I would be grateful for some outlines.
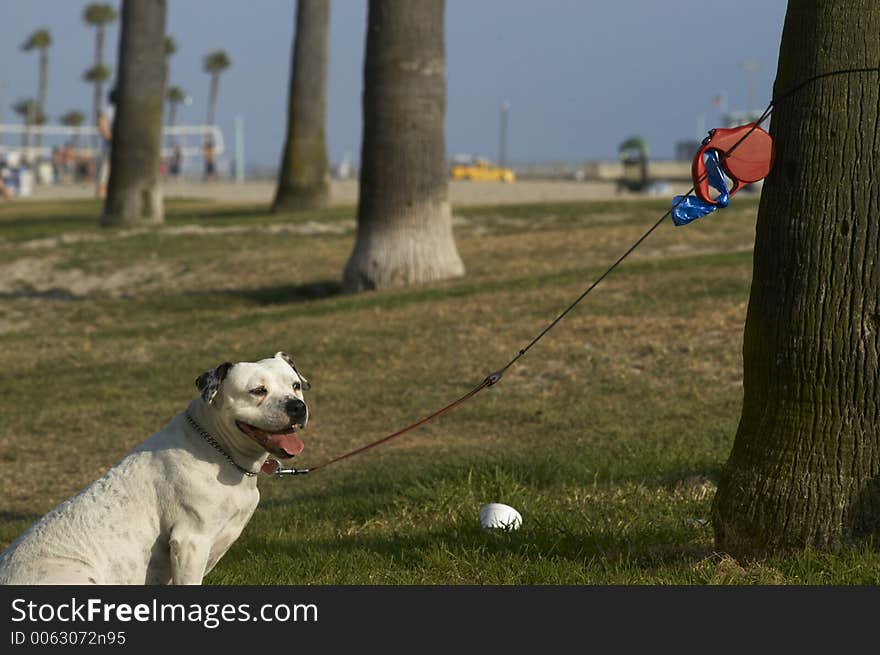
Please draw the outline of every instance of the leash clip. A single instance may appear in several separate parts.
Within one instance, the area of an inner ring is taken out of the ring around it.
[[[505,369],[499,369],[499,370],[488,375],[486,377],[484,380],[487,383],[487,387],[491,387],[501,380]]]
[[[284,477],[307,474],[312,470],[308,468],[280,468],[280,467],[274,471],[273,476],[278,477]]]
[[[261,470],[265,474],[275,477],[284,477],[304,474],[308,473],[312,470],[308,468],[282,468],[280,463],[277,459],[271,458],[266,460]]]

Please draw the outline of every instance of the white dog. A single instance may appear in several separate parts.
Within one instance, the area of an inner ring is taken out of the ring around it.
[[[200,375],[195,383],[202,394],[171,421],[83,491],[53,509],[10,545],[0,558],[0,584],[199,584],[239,536],[260,501],[256,478],[270,453],[284,459],[299,454],[304,447],[296,431],[307,424],[308,412],[302,393],[310,384],[298,372],[289,356],[281,352],[259,362],[225,363]]]

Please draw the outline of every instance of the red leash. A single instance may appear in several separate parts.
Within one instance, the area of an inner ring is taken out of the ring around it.
[[[770,116],[775,105],[817,80],[837,75],[869,72],[880,73],[880,66],[837,70],[815,75],[795,86],[771,101],[756,122],[737,128],[716,130],[716,144],[705,144],[695,159],[693,170],[694,186],[635,242],[601,275],[503,367],[485,378],[475,387],[459,398],[422,419],[380,439],[310,468],[282,468],[278,460],[268,459],[262,468],[263,472],[279,476],[287,476],[304,474],[321,469],[360,453],[364,452],[415,429],[450,411],[500,380],[504,373],[566,316],[572,310],[652,233],[688,196],[696,191],[711,203],[705,183],[708,175],[701,163],[704,148],[721,146],[721,161],[726,161]],[[770,136],[760,137],[764,132],[760,130],[759,138],[753,142],[758,153],[755,157],[750,156],[739,162],[734,161],[734,172],[739,172],[736,189],[744,182],[759,179],[752,169],[758,167],[766,176],[770,165],[770,149],[767,142]],[[753,148],[751,141],[749,146],[742,151],[743,155],[750,154]],[[759,163],[751,162],[752,157]]]
[[[390,440],[400,436],[421,426],[450,411],[471,398],[484,389],[494,385],[502,376],[503,368],[502,372],[491,374],[476,386],[465,394],[452,402],[427,416],[395,432],[375,441],[336,457],[316,466],[308,468],[282,468],[277,460],[268,460],[262,471],[281,477],[310,473],[376,447]]]

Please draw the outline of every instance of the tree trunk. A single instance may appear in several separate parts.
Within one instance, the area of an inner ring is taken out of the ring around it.
[[[39,54],[39,85],[37,103],[37,118],[46,117],[45,110],[47,97],[48,77],[48,48],[41,48]],[[42,144],[42,131],[36,133],[36,145],[39,149]]]
[[[99,114],[102,106],[103,86],[103,82],[99,79],[94,82],[93,101],[93,125],[97,127]],[[104,24],[98,24],[96,31],[95,58],[95,66],[103,66],[104,34]],[[98,136],[92,136],[92,146],[97,147],[100,139]]]
[[[163,144],[173,148],[176,141],[176,138],[172,131],[173,127],[175,126],[176,120],[177,103],[169,100],[168,105],[168,115],[167,126],[169,134],[167,138],[163,138]]]
[[[164,80],[163,84],[163,88],[167,90],[169,88],[170,76],[170,56],[166,54],[164,58],[164,65],[163,76]],[[174,111],[173,103],[168,101],[169,119],[167,125],[169,127],[173,125],[171,118]],[[163,146],[172,141],[171,137],[166,138],[163,130],[163,136],[161,141]]]
[[[772,130],[776,145],[775,164],[764,186],[757,222],[753,279],[744,336],[744,398],[741,418],[733,449],[722,475],[712,512],[717,547],[736,556],[752,557],[806,547],[835,550],[865,536],[880,534],[880,213],[880,191],[875,171],[880,160],[879,86],[877,73],[857,73],[818,79],[774,108]],[[776,85],[777,95],[814,75],[839,69],[874,66],[880,61],[880,13],[874,0],[832,1],[789,3],[780,51]],[[853,38],[854,34],[873,35],[868,38]]]
[[[297,5],[296,32],[292,53],[291,74],[289,93],[287,134],[277,189],[272,211],[318,208],[326,206],[329,199],[329,175],[325,131],[327,96],[328,44],[330,0],[299,0]]]
[[[211,72],[210,82],[208,111],[206,119],[206,123],[209,127],[214,125],[216,105],[218,95],[219,81],[219,72]]]
[[[122,7],[117,86],[118,101],[112,134],[111,165],[107,197],[100,225],[111,226],[160,222],[164,220],[163,201],[159,180],[159,169],[164,91],[164,61],[163,46],[165,34],[166,0],[124,0]]]
[[[30,122],[31,122],[30,113],[23,116],[24,129],[22,133],[21,145],[23,150],[27,150],[29,144]],[[25,158],[27,154],[25,151]]]
[[[363,99],[364,132],[362,145],[357,240],[344,272],[344,288],[348,291],[397,287],[462,275],[464,268],[453,239],[450,206],[448,201],[444,129],[445,99],[444,0],[369,0]]]

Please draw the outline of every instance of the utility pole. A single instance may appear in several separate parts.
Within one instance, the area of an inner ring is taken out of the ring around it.
[[[235,179],[238,184],[243,184],[245,180],[245,149],[244,126],[244,118],[240,115],[236,115],[234,121],[235,145]]]
[[[5,89],[8,88],[8,82],[5,80],[0,80],[0,124],[4,123],[3,122],[3,105],[5,101]],[[3,137],[3,133],[0,133],[0,145],[2,145]]]
[[[499,142],[498,165],[501,167],[507,167],[507,150],[508,128],[508,117],[510,106],[509,101],[505,100],[501,102],[500,111],[500,129]]]

